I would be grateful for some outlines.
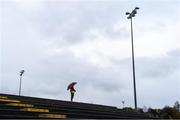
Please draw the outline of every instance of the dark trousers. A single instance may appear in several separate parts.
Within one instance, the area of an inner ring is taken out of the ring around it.
[[[71,95],[71,103],[73,101],[74,95],[74,91],[70,91]]]

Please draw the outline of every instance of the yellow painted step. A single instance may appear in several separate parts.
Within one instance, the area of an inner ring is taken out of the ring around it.
[[[5,96],[0,96],[0,99],[7,99],[9,97]]]
[[[35,107],[31,104],[27,104],[15,103],[9,103],[5,105],[12,106],[25,107]]]
[[[39,117],[42,118],[66,118],[66,115],[60,114],[39,114]]]
[[[34,112],[49,112],[49,109],[43,109],[31,108],[24,108],[19,110],[23,111]]]
[[[20,103],[20,101],[19,100],[15,100],[5,99],[0,99],[0,102],[9,102],[16,103]]]

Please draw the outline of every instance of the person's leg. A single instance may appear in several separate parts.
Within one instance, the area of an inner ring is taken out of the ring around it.
[[[72,102],[74,97],[74,93],[72,91],[71,93],[71,102]]]

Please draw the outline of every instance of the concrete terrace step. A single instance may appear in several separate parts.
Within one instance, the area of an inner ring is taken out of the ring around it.
[[[60,108],[60,109],[53,108],[49,108],[48,111],[50,113],[56,113],[54,114],[61,113],[68,114],[68,116],[73,113],[76,114],[76,118],[79,113],[82,117],[83,114],[87,116],[88,115],[93,116],[91,115],[96,116],[94,115],[98,116],[95,114],[101,115],[101,119],[103,116],[112,116],[118,118],[119,118],[119,114],[115,113],[113,113],[109,112],[109,113],[101,111],[101,112],[94,111],[90,111],[78,110],[79,109],[74,110],[68,109],[64,109]],[[1,108],[2,111],[2,109],[7,110],[15,110],[15,108],[18,112],[18,110],[21,111],[36,112],[40,113],[42,112],[46,113],[44,112],[47,112],[47,109],[37,108],[30,108],[32,109],[28,108],[29,109],[25,108],[22,109],[21,106],[8,106],[5,104],[0,104]],[[25,109],[27,110],[24,110]]]
[[[55,115],[55,116],[57,115],[66,116],[68,118],[88,118],[92,119],[99,118],[97,119],[104,118],[110,118],[108,119],[113,118],[132,118],[130,117],[116,116],[116,117],[112,115],[111,117],[111,115],[101,114],[96,114],[94,115],[86,113],[60,113],[50,112],[52,113],[48,113],[49,114],[52,116]],[[44,116],[42,115],[48,114],[47,113],[35,112],[31,112],[23,111],[12,109],[0,109],[0,117],[2,116],[6,116],[8,115],[13,116],[11,115],[15,116],[19,116],[23,115],[24,117],[22,118],[25,118],[25,116],[28,116],[29,119],[29,117],[36,118],[40,118],[38,117],[42,118]],[[46,119],[47,117],[47,116],[45,117]]]
[[[94,104],[90,104],[77,102],[73,102],[58,100],[47,99],[41,98],[31,97],[25,96],[21,96],[5,94],[0,94],[0,118],[13,118],[11,117],[20,118],[31,118],[89,118],[93,119],[100,118],[115,118],[113,119],[124,118],[128,119],[131,118],[149,118],[149,116],[147,115],[135,112],[125,112],[120,109],[117,108],[117,107],[101,105]]]
[[[46,99],[42,98],[38,98],[32,97],[23,96],[9,95],[3,94],[1,94],[5,96],[6,95],[8,98],[13,99],[18,99],[18,100],[26,102],[26,101],[28,102],[32,102],[44,104],[54,105],[58,105],[71,106],[71,108],[73,107],[77,107],[81,106],[79,107],[92,108],[99,109],[103,109],[107,110],[105,109],[111,110],[115,108],[116,108],[116,107],[101,105],[92,104],[84,103],[77,102],[73,102],[58,100]]]

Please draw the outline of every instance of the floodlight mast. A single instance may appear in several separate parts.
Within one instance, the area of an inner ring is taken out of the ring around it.
[[[139,7],[135,7],[134,11],[133,9],[131,13],[127,12],[126,11],[126,15],[128,15],[127,19],[130,19],[131,21],[131,36],[132,50],[132,62],[133,74],[133,78],[134,92],[134,101],[135,109],[137,112],[137,102],[136,91],[136,87],[135,72],[135,65],[134,54],[134,50],[133,35],[133,31],[132,18],[136,16],[134,15],[137,14],[137,9],[138,11]]]
[[[21,90],[22,78],[23,73],[24,75],[25,70],[21,70],[20,73],[20,79],[19,92],[19,97],[21,94]]]

